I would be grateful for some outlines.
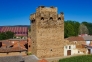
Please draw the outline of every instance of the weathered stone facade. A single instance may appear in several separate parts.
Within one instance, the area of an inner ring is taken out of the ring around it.
[[[64,56],[64,50],[63,52],[64,48],[64,44],[63,46],[64,42],[64,15],[63,13],[59,14],[57,14],[57,8],[55,7],[47,7],[41,6],[37,8],[36,13],[35,13],[30,16],[31,24],[31,34],[32,46],[31,44],[32,50],[32,54],[35,54],[38,58],[42,58],[57,57]]]

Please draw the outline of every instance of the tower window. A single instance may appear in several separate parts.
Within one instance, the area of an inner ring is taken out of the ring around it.
[[[52,16],[51,18],[50,16],[50,20],[53,20]]]
[[[58,19],[59,20],[61,20],[60,16]]]
[[[52,49],[51,50],[52,52]]]
[[[32,23],[36,22],[35,21],[35,19],[30,22]]]
[[[44,17],[41,17],[41,20],[44,20]]]

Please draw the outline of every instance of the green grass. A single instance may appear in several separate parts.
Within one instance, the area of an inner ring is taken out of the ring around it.
[[[83,55],[81,56],[77,56],[68,58],[60,59],[59,62],[92,62],[92,55]]]

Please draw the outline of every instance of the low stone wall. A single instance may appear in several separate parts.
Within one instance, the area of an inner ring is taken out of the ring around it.
[[[26,54],[25,50],[24,52],[16,52],[4,53],[0,53],[0,57],[9,56],[13,56],[22,55],[26,55]]]

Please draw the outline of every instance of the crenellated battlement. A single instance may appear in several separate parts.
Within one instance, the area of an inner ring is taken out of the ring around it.
[[[64,18],[64,13],[62,12],[59,14],[57,14],[57,8],[52,6],[51,7],[39,6],[36,11],[36,13],[32,14],[30,17],[31,23],[37,22],[36,23],[36,25],[39,27],[44,27],[42,28],[47,27],[59,26],[63,26],[62,25]]]
[[[35,13],[30,15],[30,20],[32,20],[36,18],[36,14]]]
[[[57,7],[52,6],[50,7],[40,6],[36,9],[38,11],[35,11],[41,13],[44,12],[57,12]]]

